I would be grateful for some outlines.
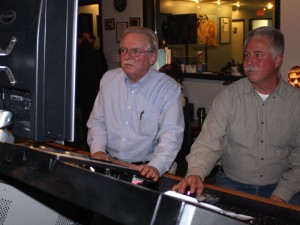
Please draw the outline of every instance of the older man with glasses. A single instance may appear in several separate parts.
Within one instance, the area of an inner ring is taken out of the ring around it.
[[[173,79],[166,75],[154,69],[152,65],[157,61],[158,41],[157,37],[152,30],[142,27],[130,27],[124,31],[119,50],[121,68],[112,69],[105,74],[100,83],[100,90],[95,101],[94,107],[87,124],[89,129],[87,142],[90,146],[90,151],[93,157],[102,160],[110,161],[116,159],[131,163],[131,168],[139,170],[141,175],[157,181],[159,177],[169,169],[177,154],[181,146],[184,128],[184,120],[181,99],[181,92],[179,84]]]

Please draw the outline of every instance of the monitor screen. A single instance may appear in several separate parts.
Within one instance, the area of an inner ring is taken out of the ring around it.
[[[78,4],[77,0],[53,0],[49,1],[39,0],[0,0],[0,7],[0,110],[5,110],[13,113],[12,124],[12,131],[14,136],[38,141],[58,140],[65,141],[63,140],[74,141],[75,93],[75,88],[77,29],[77,14]]]
[[[164,32],[166,36],[165,38],[168,45],[169,44],[196,44],[197,42],[197,23],[198,21],[197,14],[179,14],[177,15],[171,15],[167,17],[167,22],[166,29]]]

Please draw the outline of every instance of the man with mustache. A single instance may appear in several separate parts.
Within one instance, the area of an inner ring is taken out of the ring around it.
[[[203,182],[220,159],[221,169],[217,172],[215,185],[230,188],[279,201],[300,205],[300,91],[281,78],[280,69],[283,60],[284,48],[284,36],[280,31],[270,27],[261,27],[250,32],[244,46],[244,60],[243,65],[247,77],[232,84],[222,91],[215,99],[202,127],[202,131],[194,143],[187,158],[188,166],[188,171],[185,179],[172,188],[183,194],[186,187],[190,185],[190,192],[200,196],[204,188]]]
[[[105,73],[100,83],[100,90],[95,101],[94,107],[87,124],[89,130],[87,139],[92,157],[102,160],[110,161],[116,159],[131,163],[131,168],[139,170],[141,175],[157,181],[159,177],[169,169],[181,147],[183,137],[184,125],[184,120],[181,99],[181,90],[179,85],[175,80],[163,73],[157,71],[151,66],[156,62],[158,49],[158,41],[157,37],[151,29],[140,27],[129,27],[124,32],[121,40],[119,49],[121,68],[113,69]]]

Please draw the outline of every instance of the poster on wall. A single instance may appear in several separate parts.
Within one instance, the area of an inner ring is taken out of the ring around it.
[[[197,43],[202,44],[209,46],[217,46],[217,36],[218,32],[217,25],[217,21],[218,17],[215,15],[199,14],[198,17],[197,37]]]
[[[220,17],[220,43],[222,44],[226,44],[230,43],[230,33],[231,29],[230,26],[231,22],[229,17]]]
[[[120,41],[122,37],[123,33],[128,26],[128,22],[117,22],[116,25],[116,42],[120,42]]]

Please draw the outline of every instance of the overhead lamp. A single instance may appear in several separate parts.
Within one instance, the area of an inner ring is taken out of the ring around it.
[[[272,9],[273,8],[273,4],[272,3],[268,3],[267,7],[268,9]]]
[[[219,6],[221,4],[221,0],[218,0],[217,3]]]
[[[240,2],[238,0],[236,3],[237,8],[238,7],[240,7]]]

